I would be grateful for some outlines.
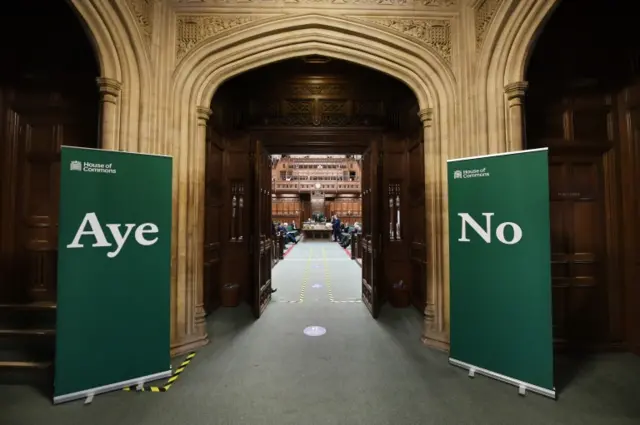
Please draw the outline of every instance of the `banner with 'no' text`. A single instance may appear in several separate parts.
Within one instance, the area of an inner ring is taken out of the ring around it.
[[[550,250],[550,213],[548,175],[548,153],[546,149],[533,150],[448,161],[450,259],[450,363],[478,373],[518,386],[522,394],[528,390],[555,398],[552,329]]]
[[[170,283],[172,204],[172,157],[68,147],[62,147],[61,158],[60,210],[59,222],[57,328],[54,388],[54,403],[60,403],[117,389],[144,381],[159,379],[170,375]]]

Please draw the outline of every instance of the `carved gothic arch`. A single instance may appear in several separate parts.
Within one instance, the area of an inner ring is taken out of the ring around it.
[[[517,124],[523,118],[510,116],[508,98],[515,96],[523,96],[526,89],[525,75],[527,65],[537,38],[545,23],[561,0],[502,0],[489,27],[478,58],[477,78],[479,90],[478,97],[478,110],[487,112],[479,114],[477,133],[481,143],[485,145],[487,153],[491,153],[512,150],[518,150],[523,148],[522,126]],[[517,114],[522,114],[521,109]]]
[[[204,41],[182,58],[173,74],[172,96],[174,105],[178,105],[173,112],[173,123],[176,130],[187,138],[174,153],[187,152],[183,143],[196,146],[197,108],[208,108],[216,90],[223,82],[236,75],[261,66],[281,60],[313,54],[323,55],[356,63],[383,72],[405,83],[415,94],[421,110],[430,110],[433,127],[428,139],[437,144],[439,152],[444,154],[449,150],[454,151],[457,133],[455,125],[457,91],[455,78],[452,71],[440,56],[401,36],[365,23],[344,18],[313,13],[309,14],[281,16],[237,28]]]
[[[111,135],[103,138],[103,148],[136,151],[148,151],[150,128],[150,121],[144,118],[147,109],[140,106],[149,100],[151,95],[150,78],[151,70],[148,52],[145,48],[144,40],[134,20],[130,10],[121,2],[106,2],[102,0],[68,0],[79,15],[88,29],[89,36],[97,54],[100,67],[100,90],[106,101],[115,105],[109,112],[116,116],[103,118],[103,135]],[[145,126],[140,126],[141,122],[149,123]],[[126,95],[122,95],[123,90]]]
[[[340,58],[384,72],[404,82],[413,90],[422,109],[454,97],[455,80],[452,71],[439,55],[405,37],[363,22],[340,17],[316,14],[279,16],[243,26],[207,39],[191,50],[180,60],[174,73],[174,93],[184,93],[184,89],[194,88],[191,99],[200,106],[209,104],[217,87],[229,78],[256,67],[289,57],[294,57],[314,53],[299,47],[307,44],[307,50],[320,48],[329,53],[330,57]]]
[[[429,248],[429,281],[428,296],[430,320],[427,335],[433,334],[436,341],[446,341],[448,332],[448,293],[447,226],[446,181],[446,159],[459,150],[456,123],[458,93],[453,72],[438,54],[405,37],[364,22],[341,17],[313,13],[280,16],[224,31],[197,44],[179,62],[173,74],[171,97],[172,110],[167,111],[166,119],[174,162],[174,196],[178,201],[174,206],[174,279],[179,292],[195,293],[195,300],[201,299],[202,279],[193,277],[203,266],[195,263],[184,254],[197,251],[202,244],[204,219],[198,212],[204,201],[204,184],[206,123],[211,112],[210,104],[215,92],[224,81],[249,70],[281,60],[315,54],[348,61],[383,72],[405,83],[415,93],[420,109],[419,118],[424,124],[428,232]],[[194,307],[179,301],[177,315],[193,325],[188,329],[195,329],[204,311],[197,300]],[[193,332],[202,334],[207,338],[204,329]]]

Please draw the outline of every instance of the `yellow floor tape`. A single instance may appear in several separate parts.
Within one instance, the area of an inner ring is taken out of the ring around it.
[[[146,385],[140,386],[136,385],[130,386],[123,388],[123,391],[140,392],[152,392],[156,393],[163,392],[167,392],[171,387],[178,379],[180,375],[195,356],[197,353],[193,352],[188,354],[186,358],[173,373],[166,383],[162,386],[156,386]]]
[[[322,251],[323,261],[324,275],[325,279],[325,283],[327,290],[330,302],[334,303],[335,301],[333,294],[332,287],[332,283],[331,276],[329,268],[329,266],[327,263],[327,258],[325,248],[323,248]]]
[[[311,267],[311,262],[313,250],[313,248],[310,248],[306,266],[303,277],[300,294],[299,300],[296,302],[301,303],[303,303],[307,286],[308,284]]]

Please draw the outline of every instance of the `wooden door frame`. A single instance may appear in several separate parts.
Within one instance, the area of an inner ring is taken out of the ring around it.
[[[637,146],[631,114],[640,108],[640,81],[626,87],[619,93],[617,101],[618,113],[618,120],[620,151],[620,196],[622,216],[619,221],[620,227],[619,231],[622,236],[620,244],[621,262],[624,278],[624,289],[625,299],[623,307],[626,342],[629,350],[637,355],[640,355],[640,266],[637,260],[636,252],[640,247],[640,242],[636,237],[640,232],[640,210],[638,200],[640,189],[637,184],[624,184],[628,182],[634,182],[640,174],[640,151]]]
[[[267,270],[269,275],[272,267],[271,261],[272,249],[270,225],[268,229],[263,228],[266,224],[264,213],[271,217],[270,202],[264,200],[271,197],[271,185],[266,189],[261,185],[265,177],[260,169],[263,165],[260,156],[266,152],[259,138],[252,134],[250,141],[251,145],[250,160],[252,168],[252,205],[253,209],[250,247],[251,251],[250,255],[252,267],[251,287],[252,295],[252,310],[254,317],[259,318],[265,310],[271,299],[271,275],[262,285],[263,259],[265,255],[269,255],[269,264]],[[269,168],[268,181],[271,182],[271,173]],[[267,290],[266,300],[262,301],[263,295]]]
[[[382,236],[380,228],[380,221],[382,209],[380,192],[382,174],[380,169],[382,164],[380,160],[382,140],[380,132],[375,139],[373,138],[368,148],[363,155],[372,154],[376,156],[375,161],[375,184],[371,179],[373,174],[371,168],[367,166],[369,187],[363,190],[371,191],[372,201],[368,204],[366,214],[363,208],[363,226],[362,249],[363,255],[369,255],[370,257],[367,262],[363,258],[362,275],[362,285],[364,289],[365,285],[371,292],[371,306],[367,301],[363,292],[362,299],[374,319],[378,317],[382,306],[383,298],[382,289],[380,283],[383,276],[382,267],[383,263],[382,242]],[[370,281],[366,279],[365,273],[370,271],[373,277]],[[369,216],[368,226],[364,226],[367,212]],[[365,167],[363,159],[363,165],[362,169],[364,180]],[[371,231],[369,235],[363,231],[366,229]],[[374,146],[376,147],[375,151],[372,153]],[[363,207],[365,201],[363,195]]]

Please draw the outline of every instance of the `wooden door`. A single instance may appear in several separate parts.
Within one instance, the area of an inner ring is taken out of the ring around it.
[[[380,282],[382,259],[381,251],[380,214],[381,209],[379,192],[380,188],[381,166],[379,146],[379,141],[373,141],[370,147],[363,156],[362,183],[362,236],[361,240],[362,248],[362,299],[374,318],[378,318],[382,302],[382,292]]]
[[[607,335],[608,311],[606,276],[606,257],[603,188],[603,162],[601,153],[592,153],[554,155],[552,150],[549,167],[550,179],[552,274],[554,337],[561,346],[567,343],[574,348],[604,341]]]
[[[625,214],[623,228],[624,245],[623,250],[623,255],[625,266],[625,289],[626,337],[631,351],[640,356],[640,184],[640,83],[636,83],[622,91],[620,98],[620,121],[622,144],[622,201]]]
[[[271,215],[272,204],[271,191],[271,162],[268,154],[259,140],[254,140],[253,145],[252,159],[253,165],[253,224],[251,245],[252,253],[252,268],[253,274],[252,279],[253,299],[252,308],[256,318],[260,317],[270,301],[272,288],[271,283],[272,257],[273,253]]]
[[[203,275],[204,307],[206,314],[210,314],[221,305],[221,258],[222,224],[224,209],[223,162],[224,151],[219,135],[208,126],[206,148],[205,183],[205,222],[203,263],[204,271]]]
[[[0,302],[18,303],[31,302],[56,303],[57,229],[59,201],[59,175],[60,149],[61,145],[78,146],[95,146],[97,142],[95,105],[80,99],[56,97],[52,90],[35,89],[4,90],[0,107],[3,132],[0,136],[0,182],[2,196],[0,203],[3,213],[0,225],[0,253],[2,257],[2,269],[0,287]]]
[[[411,286],[411,303],[421,312],[425,311],[426,303],[427,253],[426,236],[426,215],[425,190],[424,145],[421,141],[407,147],[408,153],[409,197],[408,201],[409,221],[408,225],[410,242]]]

